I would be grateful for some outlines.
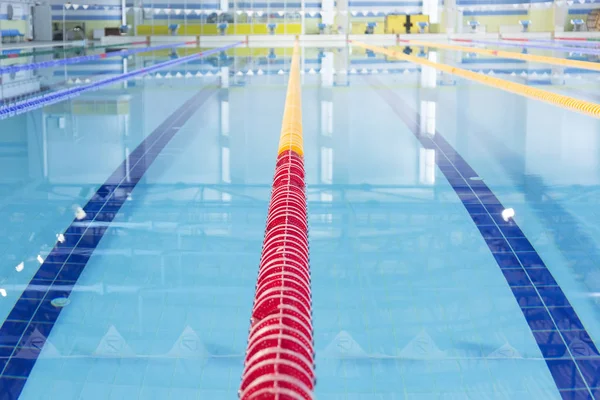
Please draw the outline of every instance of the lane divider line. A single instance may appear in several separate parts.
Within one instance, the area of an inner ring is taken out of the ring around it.
[[[300,75],[299,70],[299,43],[295,42],[286,97],[276,165],[257,282],[246,354],[239,394],[241,400],[274,399],[312,399],[315,382],[311,292],[310,279],[305,174],[303,159],[303,148]]]
[[[523,42],[530,42],[551,43],[555,43],[557,42],[569,45],[578,46],[600,47],[600,41],[596,40],[589,39],[583,38],[560,38],[556,37],[550,40],[540,39],[518,38],[513,38],[501,37],[500,39],[504,41]]]
[[[180,129],[217,90],[204,88],[188,100],[164,121],[145,139],[131,153],[96,192],[83,208],[85,216],[81,218],[76,217],[67,229],[63,232],[64,240],[57,243],[45,259],[15,304],[0,328],[0,344],[3,356],[0,360],[0,378],[1,398],[18,399],[50,334],[62,311],[62,307],[56,305],[52,301],[58,298],[68,298],[105,233],[130,194],[165,147]]]
[[[114,76],[84,85],[52,92],[37,96],[6,106],[0,108],[0,120],[17,115],[71,98],[75,97],[85,92],[93,90],[97,90],[104,86],[127,80],[139,75],[145,74],[168,67],[178,65],[199,58],[218,53],[243,44],[245,42],[240,42],[213,49],[168,61],[132,71],[127,73]]]
[[[548,50],[569,52],[582,54],[595,55],[600,55],[600,49],[581,48],[577,48],[565,46],[558,43],[553,44],[547,43],[547,44],[534,41],[522,42],[506,42],[482,40],[464,39],[451,39],[454,41],[467,43],[480,44],[502,47],[516,47],[521,49],[526,48],[532,48]],[[577,60],[568,60],[572,62]],[[517,54],[516,52],[511,54]]]
[[[538,100],[573,111],[574,111],[600,119],[600,104],[598,104],[551,92],[519,83],[513,82],[448,65],[438,63],[425,59],[390,50],[382,47],[370,45],[354,41],[349,41],[353,44],[363,48],[395,58],[427,66],[448,73],[512,93]]]
[[[13,73],[21,71],[40,69],[80,63],[113,57],[124,56],[173,48],[192,44],[196,44],[195,40],[194,42],[182,42],[163,45],[154,46],[116,51],[90,55],[73,57],[55,60],[46,61],[42,62],[25,64],[19,64],[2,67],[0,67],[0,73]]]
[[[389,88],[376,91],[405,124],[424,148],[436,150],[435,162],[469,214],[493,256],[517,302],[525,320],[563,399],[600,399],[600,353],[572,305],[546,265],[514,219],[505,220],[502,215],[504,206],[483,180],[472,180],[479,175],[442,135],[436,131],[434,135],[420,134],[420,115]],[[372,86],[382,87],[371,76],[369,81]]]
[[[148,45],[148,41],[140,41],[136,42],[130,42],[118,44],[96,45],[91,45],[87,47],[83,45],[64,48],[57,48],[62,46],[58,45],[54,48],[50,50],[44,50],[21,52],[21,49],[10,49],[1,50],[0,59],[11,59],[32,56],[60,53],[68,53],[80,51],[93,50],[104,48],[121,47],[144,44]]]
[[[517,53],[509,51],[484,49],[475,47],[470,47],[425,41],[400,39],[399,42],[407,43],[411,45],[429,47],[473,53],[481,54],[526,61],[531,62],[536,62],[569,67],[598,71],[600,71],[600,63],[566,59],[554,57]],[[472,39],[453,39],[456,41],[465,41],[470,42]]]

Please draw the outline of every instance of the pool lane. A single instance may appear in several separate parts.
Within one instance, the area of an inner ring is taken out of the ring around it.
[[[29,400],[47,391],[49,398],[73,399],[174,398],[231,399],[239,388],[257,270],[275,160],[271,155],[276,152],[285,88],[282,80],[267,91],[250,84],[244,91],[222,87],[184,125],[152,164],[108,228],[78,281],[69,306],[64,308],[48,339],[52,345],[39,357],[21,397]],[[158,99],[167,106],[189,92],[190,87],[206,80],[190,79],[145,81],[147,101]],[[143,112],[138,108],[130,110],[139,122],[152,117],[160,106],[154,103]],[[226,124],[227,108],[223,103],[241,112],[231,114]],[[272,113],[273,118],[264,118],[266,112]]]
[[[431,153],[422,147],[401,119],[362,77],[352,78],[351,91],[304,90],[307,97],[333,102],[333,130],[331,134],[316,126],[317,138],[307,134],[307,170],[315,170],[308,185],[311,240],[311,261],[317,377],[316,396],[326,398],[461,398],[559,399],[560,395],[518,304],[492,254],[452,187],[435,167]],[[418,98],[419,89],[399,85],[396,76],[381,77],[380,90],[389,85],[413,98]],[[306,121],[319,121],[324,115],[306,109]],[[310,146],[317,141],[317,159],[309,160]],[[329,189],[316,185],[329,179],[333,182]]]
[[[432,135],[421,134],[419,122],[421,116],[390,90],[382,89],[379,93],[410,128],[412,132],[426,149],[434,149],[436,153],[436,164],[453,188],[477,226],[503,273],[530,327],[557,386],[563,398],[597,398],[600,394],[600,354],[570,302],[534,248],[513,219],[504,219],[501,213],[505,208],[472,168],[437,131]]]
[[[0,332],[3,370],[0,374],[0,385],[4,391],[17,398],[33,368],[47,338],[60,315],[62,307],[56,302],[65,301],[70,295],[93,252],[105,233],[106,227],[114,218],[148,168],[181,127],[208,98],[215,93],[215,89],[203,89],[187,101],[172,114],[143,141],[112,174],[87,203],[73,222],[64,232],[64,239],[59,241],[48,255],[0,328]]]
[[[444,128],[444,134],[485,180],[489,187],[505,202],[515,209],[520,227],[533,244],[579,314],[597,348],[600,344],[600,309],[596,294],[600,289],[595,261],[600,250],[600,237],[595,227],[597,198],[598,166],[596,136],[600,121],[564,111],[539,103],[519,99],[507,94],[495,94],[496,106],[488,107],[484,100],[491,95],[490,91],[472,91],[464,88],[456,93],[446,93],[438,98],[439,122]],[[515,118],[507,121],[503,113],[511,113]]]
[[[372,89],[361,87],[359,77],[351,89],[333,94],[325,89],[307,89],[307,169],[311,182],[309,186],[313,280],[315,287],[315,327],[317,354],[317,396],[328,398],[430,398],[444,393],[451,398],[558,398],[560,394],[495,260],[449,183],[437,171],[435,184],[425,184],[432,176],[415,174],[416,166],[433,160],[398,117]],[[146,187],[138,185],[111,224],[81,277],[71,305],[63,310],[50,338],[53,346],[46,346],[27,384],[23,398],[35,398],[45,392],[64,398],[186,397],[231,398],[239,383],[250,308],[269,185],[205,184],[205,177],[214,175],[219,152],[194,157],[182,164],[178,152],[186,149],[188,155],[218,143],[234,153],[236,146],[257,150],[244,162],[253,167],[233,173],[233,181],[267,183],[273,170],[269,134],[279,129],[265,123],[281,114],[272,97],[259,107],[253,95],[265,95],[248,82],[238,99],[218,98],[245,112],[232,113],[232,135],[204,141],[197,148],[184,141],[196,136],[191,126],[184,126],[146,172],[167,186]],[[187,207],[175,201],[175,194],[195,191],[178,178],[201,170],[202,201],[190,195]],[[322,104],[314,100],[334,101],[334,136],[318,135]],[[180,344],[200,344],[191,353],[181,354]],[[230,219],[233,215],[256,223],[234,225]],[[173,228],[183,222],[193,239]],[[202,116],[219,114],[214,106],[201,110]],[[198,118],[193,125],[213,130],[215,126],[203,127],[207,120]],[[171,246],[175,241],[188,249],[182,252]],[[418,88],[408,94],[418,100]],[[130,293],[143,288],[138,298]],[[257,180],[256,168],[264,172]],[[213,222],[207,232],[202,225]],[[58,360],[54,348],[64,357]],[[272,118],[259,117],[267,112]],[[144,251],[131,252],[137,246]]]

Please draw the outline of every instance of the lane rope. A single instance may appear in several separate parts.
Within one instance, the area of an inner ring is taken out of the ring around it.
[[[295,42],[286,97],[276,165],[261,257],[244,366],[239,393],[240,400],[285,399],[307,400],[312,399],[315,382],[313,332],[308,240],[308,225],[306,203],[306,190],[304,176],[300,73],[299,68],[299,44]]]
[[[0,67],[0,74],[5,73],[13,73],[22,71],[53,67],[97,60],[111,57],[126,56],[141,53],[168,49],[196,43],[195,41],[191,42],[181,42],[163,45],[145,47],[97,54],[59,59],[35,63],[11,65],[4,67]]]
[[[597,71],[600,71],[600,63],[566,59],[554,57],[517,53],[509,51],[484,49],[480,48],[462,46],[424,41],[399,39],[399,41],[405,43],[416,46],[429,47],[473,53],[520,60],[531,62],[536,62],[562,66],[578,68]],[[454,39],[458,41],[462,41],[462,39]]]
[[[540,43],[535,41],[521,42],[511,42],[489,41],[483,40],[461,39],[452,39],[453,41],[477,44],[482,44],[491,46],[504,47],[530,48],[575,53],[593,55],[600,55],[600,49],[580,48],[569,47],[558,44],[551,45],[550,43]]]
[[[105,86],[130,79],[136,76],[145,74],[168,67],[188,62],[194,59],[221,52],[240,45],[246,42],[239,42],[233,44],[213,49],[168,61],[143,68],[76,87],[56,91],[37,96],[8,105],[0,108],[0,120],[4,119],[52,104],[60,102],[77,96],[85,92],[93,90],[97,90]]]
[[[556,38],[553,40],[533,39],[521,38],[511,38],[501,37],[500,39],[503,41],[524,43],[529,42],[539,43],[544,44],[553,44],[565,46],[568,46],[568,48],[575,48],[575,49],[583,47],[600,48],[600,41],[587,41],[575,40]]]
[[[65,54],[72,52],[94,50],[104,48],[120,47],[146,44],[150,44],[146,41],[140,41],[136,42],[130,42],[117,44],[95,45],[91,45],[87,47],[83,45],[81,46],[73,46],[59,49],[58,45],[50,50],[44,50],[21,52],[21,49],[8,49],[2,50],[2,54],[0,54],[0,60],[5,59],[11,59],[32,56],[61,53]]]
[[[600,105],[595,103],[577,99],[567,96],[506,80],[455,67],[445,64],[436,63],[429,60],[394,51],[384,48],[350,40],[351,43],[360,47],[395,58],[427,66],[448,73],[455,75],[512,93],[541,101],[597,118],[600,118]]]

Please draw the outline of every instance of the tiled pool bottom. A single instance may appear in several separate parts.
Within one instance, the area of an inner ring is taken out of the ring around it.
[[[434,100],[419,90],[421,71],[405,64],[393,65],[399,72],[375,77],[347,76],[348,86],[328,86],[322,75],[309,73],[322,59],[306,50],[303,101],[317,382],[316,399],[545,399],[598,397],[597,368],[598,308],[589,300],[595,281],[571,269],[561,257],[560,235],[540,241],[537,233],[546,220],[536,194],[540,187],[522,184],[529,175],[542,178],[550,191],[582,187],[592,192],[597,181],[595,148],[588,134],[598,127],[594,121],[513,96],[484,90],[463,82],[441,89]],[[0,397],[14,398],[12,388],[23,388],[20,399],[172,398],[235,399],[240,382],[283,105],[288,59],[283,52],[277,65],[269,65],[262,56],[247,59],[247,69],[266,71],[264,75],[237,75],[233,65],[229,85],[215,77],[190,80],[149,79],[130,83],[119,92],[128,96],[128,113],[87,114],[76,112],[79,99],[68,103],[72,108],[44,110],[1,122],[0,129],[27,152],[0,152],[10,190],[3,191],[5,235],[20,239],[3,242],[6,297],[0,311],[6,321],[27,284],[38,272],[61,273],[55,268],[41,267],[37,255],[49,265],[51,248],[81,248],[57,282],[73,283],[68,303],[59,314],[49,301],[66,293],[40,282],[17,309],[34,317],[26,336],[2,335],[1,360],[18,353],[0,380]],[[581,235],[579,220],[595,216],[555,195],[551,198],[573,217],[568,232]],[[389,61],[354,53],[345,69],[372,64],[380,71]],[[73,218],[80,206],[95,227],[83,235]],[[585,254],[596,254],[596,234],[592,229],[578,247]],[[115,92],[110,89],[81,97],[81,102],[106,102]],[[190,108],[187,121],[178,117],[185,103],[201,92],[204,99]],[[153,131],[167,134],[159,145],[150,146]],[[501,218],[503,208],[515,209],[514,221]],[[35,306],[38,292],[50,295],[39,310]],[[341,51],[325,49],[326,57],[341,57]],[[222,66],[200,65],[216,75]],[[106,181],[116,169],[119,182]],[[496,145],[500,136],[510,152]],[[567,119],[569,128],[553,119]],[[67,119],[62,129],[57,118]]]

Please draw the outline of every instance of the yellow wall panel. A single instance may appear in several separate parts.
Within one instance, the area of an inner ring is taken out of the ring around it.
[[[199,25],[184,25],[186,26],[181,26],[178,32],[183,35],[200,35],[201,33],[201,26]]]
[[[278,24],[275,31],[278,34],[301,34],[302,26],[300,23],[290,23],[288,24]]]
[[[420,31],[418,24],[420,22],[429,22],[429,16],[425,15],[411,15],[411,21],[412,25],[411,29],[411,33],[419,33]],[[425,29],[425,33],[429,33],[429,27],[428,25]]]
[[[386,18],[385,27],[385,32],[389,34],[397,34],[404,33],[405,29],[404,25],[406,21],[406,15],[391,15]]]
[[[554,30],[554,11],[553,7],[548,9],[530,9],[529,12],[528,18],[531,22],[529,29],[529,31],[536,32],[550,32]]]
[[[166,25],[138,25],[137,28],[137,34],[140,35],[168,35],[169,33],[168,26]]]

